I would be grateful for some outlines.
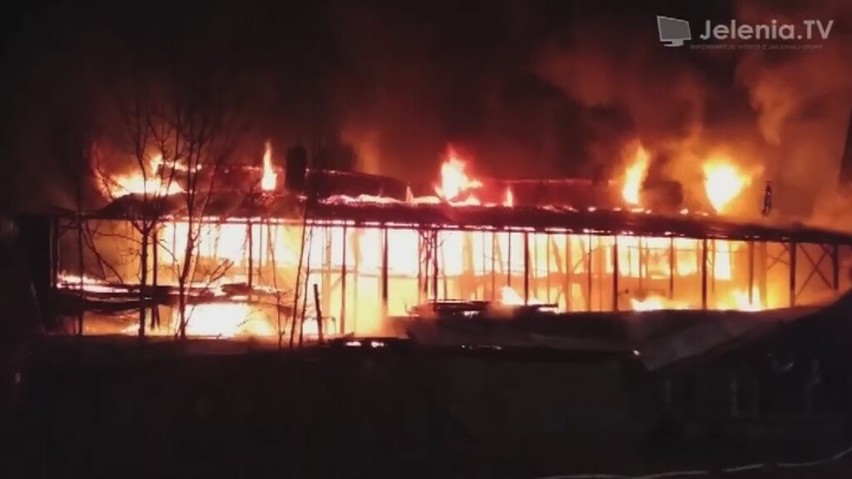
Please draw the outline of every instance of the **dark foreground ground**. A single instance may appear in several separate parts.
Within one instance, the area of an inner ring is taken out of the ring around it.
[[[666,411],[658,381],[622,357],[575,357],[483,351],[420,350],[392,343],[383,348],[325,348],[286,353],[261,349],[253,351],[213,350],[202,343],[139,345],[132,341],[88,340],[80,345],[72,340],[42,340],[33,345],[17,379],[11,370],[4,378],[3,459],[1,477],[174,478],[207,477],[544,477],[583,473],[603,473],[633,476],[671,471],[711,470],[704,477],[766,478],[852,478],[852,457],[818,466],[791,468],[772,466],[758,470],[721,473],[722,468],[760,463],[806,461],[830,456],[852,444],[841,417],[815,414],[804,417],[717,417],[710,413],[682,417]]]

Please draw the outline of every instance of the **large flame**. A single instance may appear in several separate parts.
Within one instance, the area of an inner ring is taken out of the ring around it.
[[[466,204],[478,204],[479,202],[475,197],[471,195],[463,199],[464,195],[474,189],[480,188],[482,185],[480,181],[469,178],[465,172],[466,163],[451,146],[448,150],[447,157],[441,167],[441,185],[435,187],[436,194],[441,198],[449,202],[454,202],[461,201]]]
[[[514,205],[514,196],[511,189],[507,187],[503,206],[509,207],[513,207]]]
[[[267,141],[265,144],[263,160],[263,173],[261,181],[261,189],[264,191],[273,191],[276,189],[277,181],[277,175],[272,166],[272,149],[271,142]]]
[[[640,190],[646,176],[650,158],[648,151],[641,145],[637,145],[636,151],[632,161],[626,170],[623,182],[622,195],[624,201],[631,205],[638,205],[640,201]]]
[[[99,175],[99,183],[104,194],[109,198],[118,198],[132,194],[161,197],[180,193],[184,191],[171,175],[161,176],[160,171],[164,163],[162,156],[158,154],[151,158],[145,167],[145,171],[135,171],[131,173],[112,176]],[[177,171],[178,168],[171,168]]]
[[[704,184],[707,197],[714,209],[718,213],[722,213],[731,203],[751,182],[751,177],[743,172],[733,163],[727,158],[711,158],[705,162],[702,166],[704,174]]]

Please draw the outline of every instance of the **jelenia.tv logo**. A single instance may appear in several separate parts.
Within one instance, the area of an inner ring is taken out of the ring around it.
[[[799,42],[810,43],[828,40],[834,25],[834,20],[805,19],[798,23],[782,23],[774,19],[767,23],[742,23],[732,19],[726,23],[714,23],[708,20],[700,24],[699,33],[696,38],[704,43],[723,42],[738,42],[795,43]],[[687,20],[663,16],[657,16],[657,23],[659,39],[666,47],[679,47],[693,40],[691,25]]]

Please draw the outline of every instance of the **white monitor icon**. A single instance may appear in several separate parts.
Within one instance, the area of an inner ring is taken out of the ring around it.
[[[688,21],[679,19],[661,16],[657,16],[657,22],[660,41],[667,47],[676,47],[683,46],[685,41],[691,40],[691,33]]]

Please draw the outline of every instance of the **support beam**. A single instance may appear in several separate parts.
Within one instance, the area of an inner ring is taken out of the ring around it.
[[[348,233],[346,224],[344,224],[342,228],[342,245],[343,251],[342,251],[341,282],[341,304],[340,313],[339,334],[345,334],[346,306],[347,262],[348,238]]]
[[[755,247],[753,241],[748,241],[748,294],[749,304],[754,304],[753,292],[754,288],[755,274]]]
[[[591,234],[588,235],[587,262],[587,310],[592,312],[592,299],[593,277],[592,269],[593,265],[592,238]]]
[[[839,254],[839,246],[836,244],[832,244],[832,286],[835,291],[839,291],[840,287],[840,282],[839,275],[840,277]]]
[[[247,238],[248,260],[247,283],[250,288],[253,284],[253,271],[254,267],[253,254],[254,250],[253,245],[253,229],[252,225],[251,220],[248,220],[246,224],[247,230]]]
[[[669,299],[674,300],[674,289],[675,267],[676,257],[675,252],[674,241],[674,237],[670,238],[669,253]]]
[[[708,259],[708,241],[705,237],[702,241],[701,268],[701,301],[702,309],[706,310],[708,305],[707,291],[708,281],[707,275]]]
[[[512,283],[512,232],[508,230],[507,235],[507,286],[511,287]]]
[[[438,277],[439,273],[438,254],[438,231],[432,230],[430,235],[432,260],[433,264],[432,273],[433,274],[432,281],[432,289],[433,301],[437,302],[438,296]]]
[[[618,237],[613,235],[612,260],[613,261],[612,286],[613,290],[612,295],[612,311],[619,311],[618,302],[618,278],[619,274],[618,261]]]
[[[566,311],[568,312],[572,311],[572,301],[573,267],[571,247],[571,238],[570,234],[565,234],[565,263],[566,273],[564,278],[563,293],[565,296]]]
[[[524,266],[524,280],[523,284],[524,290],[524,303],[528,304],[529,300],[530,276],[530,263],[529,240],[529,232],[524,232],[523,239],[523,250],[524,258],[523,256]]]
[[[497,233],[493,231],[491,233],[491,269],[491,285],[490,298],[492,301],[498,299],[499,297],[496,290],[496,264],[497,254],[499,247],[497,239]]]
[[[381,288],[382,312],[383,316],[387,316],[388,310],[388,273],[389,269],[388,252],[389,247],[388,240],[388,232],[386,226],[382,230],[382,253],[381,276]]]
[[[789,244],[789,306],[793,308],[796,304],[796,271],[797,243],[792,240]]]

